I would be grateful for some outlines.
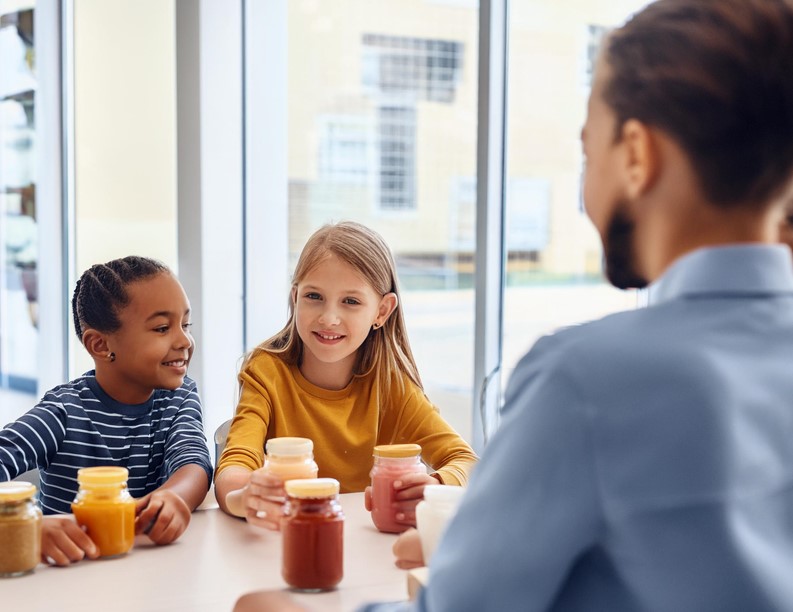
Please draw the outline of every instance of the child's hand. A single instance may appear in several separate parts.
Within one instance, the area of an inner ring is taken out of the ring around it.
[[[401,569],[411,569],[416,567],[420,567],[425,565],[419,533],[416,529],[411,528],[401,534],[396,540],[392,548],[394,554],[396,558],[395,561],[396,566]]]
[[[242,498],[246,519],[251,524],[273,530],[279,530],[286,497],[282,479],[267,473],[262,467],[251,473],[250,480],[243,490]]]
[[[186,529],[190,521],[191,512],[186,502],[176,493],[168,489],[160,488],[138,500],[136,504],[136,534],[146,534],[154,543],[159,545],[168,544],[176,540]]]
[[[87,534],[75,521],[72,515],[43,517],[42,526],[41,558],[43,563],[49,563],[60,566],[65,566],[80,561],[86,556],[91,559],[96,559],[99,555],[99,550]]]
[[[440,479],[425,473],[411,473],[404,476],[398,480],[394,481],[395,495],[394,495],[396,511],[395,516],[396,522],[416,527],[415,508],[419,501],[423,500],[423,492],[426,485],[436,485],[440,483]]]

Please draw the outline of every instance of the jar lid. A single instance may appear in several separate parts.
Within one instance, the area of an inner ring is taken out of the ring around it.
[[[269,439],[266,443],[266,452],[268,455],[291,456],[303,455],[312,453],[313,449],[313,442],[310,438],[296,437],[278,437]]]
[[[284,484],[284,488],[288,496],[299,498],[312,498],[333,496],[339,494],[339,483],[336,479],[330,478],[316,478],[314,479],[301,479],[287,480]]]
[[[424,498],[427,502],[453,505],[457,505],[465,493],[465,488],[460,486],[437,484],[439,485],[425,485],[423,494]]]
[[[7,502],[20,501],[34,497],[37,490],[36,486],[31,483],[23,481],[7,481],[5,482],[0,482],[0,501]]]
[[[373,454],[376,457],[405,458],[420,455],[421,451],[421,446],[417,444],[396,444],[392,445],[379,445],[374,447]]]
[[[79,483],[90,485],[116,485],[127,481],[128,477],[128,469],[124,467],[106,466],[92,467],[82,468],[77,471],[77,479]]]

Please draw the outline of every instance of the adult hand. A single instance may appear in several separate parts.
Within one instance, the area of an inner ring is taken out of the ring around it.
[[[99,549],[85,532],[75,521],[73,515],[45,516],[42,522],[41,558],[43,563],[49,563],[60,566],[66,566],[79,561],[86,557],[93,559],[99,558]]]
[[[166,488],[160,488],[138,500],[136,504],[136,534],[145,534],[156,544],[161,545],[168,544],[176,540],[186,529],[189,524],[191,516],[191,510],[185,501],[175,492]]]
[[[395,563],[398,568],[403,569],[410,569],[426,565],[424,558],[419,533],[416,529],[411,528],[401,534],[396,540],[392,548],[395,558]]]
[[[242,501],[245,511],[245,516],[248,522],[254,525],[273,530],[279,530],[286,497],[282,479],[268,473],[265,469],[261,468],[252,472],[249,481],[242,490]]]

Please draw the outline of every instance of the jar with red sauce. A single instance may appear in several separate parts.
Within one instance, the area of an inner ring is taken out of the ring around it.
[[[287,497],[284,517],[281,524],[282,538],[282,574],[285,581],[294,590],[308,592],[331,590],[337,586],[343,577],[343,532],[344,516],[338,499],[339,482],[331,478],[288,480],[284,485]]]
[[[411,473],[426,473],[426,469],[421,460],[421,447],[417,444],[376,445],[373,452],[374,462],[371,472],[371,514],[374,524],[380,532],[400,533],[408,529],[409,525],[397,522],[396,517],[397,511],[394,486],[394,482]]]

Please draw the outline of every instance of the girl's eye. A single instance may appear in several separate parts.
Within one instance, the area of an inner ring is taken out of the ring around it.
[[[361,303],[357,300],[358,299],[353,298],[346,298],[342,301],[346,304],[351,305],[357,305]]]
[[[183,323],[182,325],[182,329],[185,331],[189,331],[193,324],[190,322],[186,323]]]
[[[317,300],[321,299],[321,297],[318,293],[314,292],[310,292],[305,295],[306,299],[313,300]]]
[[[169,326],[158,326],[160,327],[154,328],[155,333],[156,332],[162,334],[167,333],[169,328],[167,327]]]

